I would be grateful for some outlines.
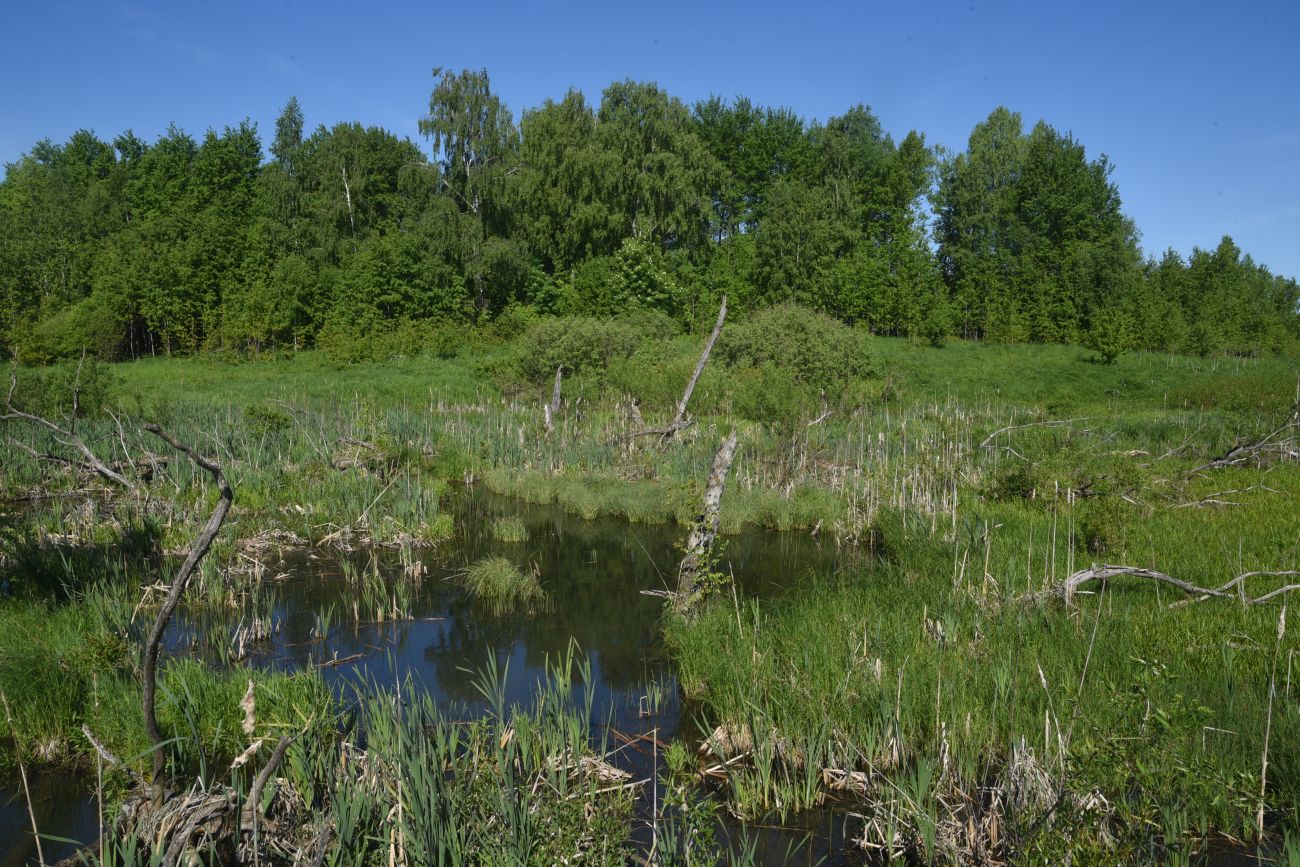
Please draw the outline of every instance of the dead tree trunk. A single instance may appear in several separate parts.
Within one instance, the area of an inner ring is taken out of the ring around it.
[[[220,497],[209,520],[192,545],[184,561],[173,578],[167,595],[143,649],[142,668],[143,693],[142,704],[146,730],[153,748],[153,781],[156,797],[161,795],[166,761],[163,750],[164,739],[159,729],[155,710],[156,672],[162,637],[195,569],[206,554],[224,522],[233,500],[233,491],[222,473],[220,466],[210,461],[188,446],[180,443],[156,424],[148,424],[143,428],[185,454],[199,467],[211,475],[220,493]]]
[[[1189,476],[1208,470],[1244,464],[1251,461],[1261,462],[1265,453],[1275,449],[1281,459],[1300,457],[1300,448],[1297,444],[1297,436],[1300,432],[1300,403],[1298,403],[1282,426],[1254,442],[1235,445],[1220,457],[1190,471]]]
[[[559,411],[561,399],[562,376],[563,366],[559,365],[556,371],[551,399],[549,404],[544,405],[544,426],[547,433],[553,432],[555,421]]]
[[[678,404],[676,414],[669,430],[674,432],[684,426],[689,401],[708,360],[715,343],[724,325],[727,309],[727,300],[725,294],[722,299],[716,323],[706,344],[681,399]]]
[[[724,324],[727,308],[727,302],[725,294],[722,299],[717,320],[682,396],[677,405],[676,414],[672,422],[663,427],[643,429],[617,437],[613,443],[627,442],[643,436],[658,436],[662,442],[671,438],[678,432],[691,426],[695,422],[687,416],[688,404]],[[638,409],[636,416],[640,415]]]
[[[702,511],[697,517],[687,541],[686,553],[680,565],[676,597],[676,609],[683,614],[688,613],[697,600],[699,578],[709,567],[710,556],[716,540],[720,518],[720,506],[727,476],[737,448],[737,436],[733,430],[722,444],[715,456],[705,492]]]

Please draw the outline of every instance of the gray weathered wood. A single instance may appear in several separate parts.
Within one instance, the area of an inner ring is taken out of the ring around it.
[[[219,532],[233,501],[233,491],[225,478],[219,465],[213,463],[190,447],[179,442],[155,424],[148,424],[143,428],[184,454],[199,467],[211,475],[219,490],[220,497],[208,522],[193,543],[185,559],[173,578],[168,592],[143,649],[142,670],[142,705],[146,730],[153,748],[154,784],[157,793],[161,794],[165,767],[164,740],[158,725],[155,706],[157,662],[163,635],[170,619],[178,605],[192,575]]]
[[[683,394],[677,406],[676,414],[669,428],[674,432],[681,429],[685,420],[689,401],[724,325],[727,309],[727,297],[723,295],[717,319],[715,325]]]
[[[718,533],[721,501],[728,473],[734,458],[737,446],[737,437],[734,431],[728,435],[715,455],[705,492],[701,512],[694,523],[686,545],[686,553],[680,564],[676,600],[678,610],[685,612],[695,601],[697,580],[707,565]]]

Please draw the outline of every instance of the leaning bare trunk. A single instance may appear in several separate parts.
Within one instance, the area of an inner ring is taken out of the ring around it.
[[[147,424],[144,429],[162,439],[174,448],[184,453],[198,466],[211,475],[220,493],[220,497],[209,520],[200,534],[195,540],[186,558],[173,578],[167,595],[144,647],[142,663],[143,696],[142,703],[146,730],[153,748],[153,780],[156,797],[161,800],[166,759],[163,751],[164,739],[158,725],[155,707],[156,673],[161,641],[169,620],[175,611],[193,573],[218,534],[233,501],[233,491],[218,465],[210,461],[188,446],[180,443],[156,424]]]
[[[684,425],[689,401],[708,360],[715,343],[724,325],[727,309],[727,299],[724,294],[715,325],[677,407],[676,415],[670,428],[679,429]]]
[[[722,444],[715,456],[705,492],[702,511],[697,517],[687,541],[686,553],[680,565],[676,601],[677,610],[686,614],[696,600],[698,579],[707,570],[719,528],[720,506],[727,476],[737,448],[737,437],[734,430]]]
[[[345,166],[341,166],[341,171],[347,209],[349,218],[349,222],[351,233],[354,237],[356,233],[352,199],[350,193],[350,187]]]
[[[553,432],[556,418],[560,407],[563,365],[557,366],[551,400],[549,404],[544,405],[544,426],[547,433]]]

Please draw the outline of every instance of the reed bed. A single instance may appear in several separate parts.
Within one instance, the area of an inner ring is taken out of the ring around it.
[[[452,485],[471,484],[587,517],[618,514],[633,522],[692,522],[717,441],[734,427],[742,440],[723,505],[722,532],[754,527],[806,532],[864,555],[778,598],[746,602],[724,594],[690,622],[666,621],[668,647],[711,737],[673,755],[679,779],[705,780],[719,795],[704,805],[677,782],[678,801],[659,817],[666,851],[688,852],[703,823],[670,825],[721,806],[750,821],[770,821],[831,802],[856,819],[856,845],[871,857],[926,863],[1192,862],[1222,849],[1291,858],[1300,821],[1300,649],[1277,604],[1253,606],[1215,598],[1182,605],[1177,590],[1120,578],[1064,604],[1048,591],[1091,563],[1128,563],[1212,588],[1242,573],[1300,569],[1300,465],[1284,446],[1239,465],[1204,469],[1216,457],[1271,430],[1297,400],[1297,366],[1286,359],[1198,359],[1137,353],[1100,367],[1068,347],[914,346],[903,341],[872,340],[881,376],[856,392],[858,403],[809,417],[757,422],[738,413],[725,373],[710,369],[698,386],[695,423],[668,442],[638,437],[631,395],[599,377],[572,379],[549,429],[540,409],[550,390],[497,389],[492,350],[480,357],[334,368],[313,357],[230,366],[196,359],[122,365],[115,414],[79,421],[78,434],[142,479],[141,491],[128,496],[69,466],[38,457],[60,447],[38,431],[11,429],[33,451],[8,451],[0,484],[7,497],[28,499],[0,515],[0,554],[9,595],[0,601],[0,681],[14,707],[17,739],[6,760],[87,756],[75,727],[85,719],[122,755],[142,746],[129,714],[138,589],[186,539],[216,493],[188,463],[161,459],[130,433],[136,419],[154,419],[219,458],[238,493],[232,519],[192,591],[201,633],[226,649],[219,672],[182,660],[166,669],[176,767],[205,773],[240,746],[235,708],[245,679],[239,658],[275,625],[275,592],[249,560],[278,545],[401,551],[412,580],[387,578],[374,565],[350,567],[354,610],[318,612],[313,635],[324,639],[338,619],[402,620],[419,585],[414,549],[443,544],[456,532],[442,500]],[[468,729],[451,727],[408,685],[404,698],[360,699],[372,746],[402,782],[366,789],[340,740],[320,739],[324,754],[289,752],[301,775],[288,789],[338,822],[337,852],[372,858],[382,849],[462,864],[579,850],[594,860],[626,857],[627,804],[595,800],[563,763],[547,771],[543,755],[601,755],[558,709],[509,727],[502,711]],[[310,676],[257,675],[279,727],[331,718],[332,700]],[[535,575],[478,562],[480,591],[497,599],[541,593]],[[419,776],[411,763],[453,759],[493,768],[487,788]],[[554,837],[519,802],[520,784],[590,795],[553,803]],[[676,389],[651,381],[636,413],[667,418]],[[573,803],[596,811],[596,835],[570,835]],[[414,752],[415,732],[433,727],[449,740],[437,755]],[[1286,577],[1253,577],[1251,596],[1283,586]],[[559,725],[531,741],[521,733],[541,718]],[[61,664],[42,690],[30,687],[53,659]],[[689,367],[689,346],[662,369]],[[408,818],[377,827],[380,808]],[[517,540],[517,526],[492,531]]]

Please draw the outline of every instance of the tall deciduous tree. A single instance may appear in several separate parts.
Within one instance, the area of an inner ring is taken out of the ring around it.
[[[507,234],[510,214],[506,206],[505,180],[517,170],[519,135],[510,111],[491,90],[487,70],[474,71],[464,70],[457,74],[439,67],[432,72],[437,81],[430,98],[428,115],[420,121],[420,131],[431,140],[442,167],[444,182],[462,210],[477,224],[466,235],[472,239],[467,260],[470,281],[475,289],[475,307],[481,311],[488,306],[488,282],[501,260],[501,244],[489,244],[489,237]]]

